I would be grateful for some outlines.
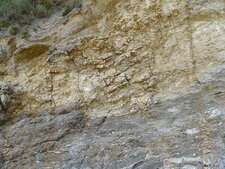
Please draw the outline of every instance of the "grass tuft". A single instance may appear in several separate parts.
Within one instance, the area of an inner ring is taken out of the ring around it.
[[[13,35],[17,35],[19,31],[19,28],[15,26],[11,26],[10,29],[10,34]]]
[[[34,18],[41,18],[46,17],[53,13],[53,12],[58,9],[62,8],[66,9],[64,10],[62,15],[65,16],[70,12],[76,7],[80,6],[82,0],[0,0],[0,27],[4,27],[13,24],[17,23],[21,25],[25,25],[30,23]]]

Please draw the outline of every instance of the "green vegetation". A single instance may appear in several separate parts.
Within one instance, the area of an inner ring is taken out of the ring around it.
[[[57,49],[58,48],[53,48],[48,51],[48,55],[50,55],[54,53]]]
[[[11,35],[15,35],[19,32],[19,28],[14,26],[11,26],[10,29],[10,33]]]
[[[30,35],[26,30],[26,32],[22,32],[22,39],[27,39],[31,36]]]
[[[35,18],[39,18],[46,17],[53,13],[57,10],[61,8],[62,9],[64,9],[63,16],[67,15],[73,8],[76,8],[81,7],[81,1],[83,0],[0,0],[0,27],[5,27],[10,26],[13,22],[13,24],[17,23],[20,25],[24,25],[28,24]]]
[[[1,20],[3,21],[0,21],[0,28],[4,28],[7,27],[7,22],[5,20]]]
[[[63,12],[62,15],[63,16],[65,16],[71,12],[73,8],[69,7],[66,7]]]

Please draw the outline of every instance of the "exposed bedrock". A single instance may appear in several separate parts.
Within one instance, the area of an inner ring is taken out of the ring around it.
[[[7,169],[44,169],[48,168],[61,169],[154,169],[225,169],[225,135],[224,131],[225,65],[225,2],[221,0],[128,0],[88,0],[83,2],[82,10],[74,10],[66,17],[54,15],[47,20],[36,22],[37,32],[30,30],[31,35],[27,40],[13,37],[0,37],[0,168]]]

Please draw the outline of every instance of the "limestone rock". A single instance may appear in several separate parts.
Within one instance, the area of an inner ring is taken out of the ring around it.
[[[36,57],[39,56],[44,53],[47,52],[50,47],[49,45],[44,44],[40,44],[34,43],[36,44],[32,44],[24,47],[21,47],[18,49],[13,53],[13,56],[16,62],[20,62],[24,60],[28,60]]]
[[[11,99],[10,95],[4,94],[3,95],[2,94],[0,98],[1,100],[2,106],[5,108],[9,107],[9,106],[11,103]]]
[[[85,0],[82,5],[82,11],[77,12],[73,11],[66,17],[49,18],[47,24],[40,19],[37,23],[41,25],[42,30],[32,34],[28,41],[15,38],[0,37],[0,58],[4,55],[4,49],[7,53],[7,57],[0,60],[0,83],[1,87],[0,116],[0,168],[7,169],[44,168],[68,169],[66,168],[92,169],[133,169],[140,168],[165,169],[194,168],[221,169],[225,168],[224,156],[225,152],[224,126],[225,72],[224,58],[225,52],[225,23],[224,18],[225,2],[221,0],[189,0],[185,1],[171,0],[131,0],[127,1],[111,0]]]
[[[0,126],[4,124],[7,121],[14,115],[16,110],[18,110],[19,101],[17,97],[16,96],[14,88],[9,84],[5,84],[1,86],[0,87]]]
[[[0,89],[0,93],[3,95],[12,95],[14,92],[14,90],[12,86],[8,84],[1,86]]]

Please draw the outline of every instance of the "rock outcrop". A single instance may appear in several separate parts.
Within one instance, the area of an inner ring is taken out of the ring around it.
[[[18,108],[19,102],[16,98],[16,95],[14,90],[12,86],[8,84],[5,85],[1,86],[0,87],[0,126],[1,126],[13,116],[14,111]]]
[[[57,17],[40,23],[36,33],[31,31],[31,37],[27,40],[16,38],[4,37],[0,38],[0,82],[1,88],[0,113],[0,168],[6,169],[43,168],[58,168],[63,169],[76,168],[87,169],[91,168],[130,169],[142,168],[187,169],[203,168],[212,169],[221,169],[225,168],[224,84],[225,28],[224,16],[225,4],[224,0],[189,0],[185,1],[169,0],[132,0],[128,1],[108,0],[88,0],[83,2],[82,11],[75,9],[67,18]]]
[[[3,154],[4,168],[63,168],[83,168],[125,168],[129,169],[132,168],[153,169],[160,168],[181,169],[204,168],[223,169],[225,166],[224,156],[225,152],[224,143],[225,145],[224,133],[225,127],[224,123],[225,113],[224,101],[225,97],[225,67],[217,69],[217,73],[207,74],[210,78],[200,77],[205,80],[203,84],[195,83],[188,89],[193,92],[170,100],[153,104],[145,111],[139,111],[119,116],[110,116],[110,111],[106,116],[100,117],[87,117],[86,112],[80,110],[79,103],[74,103],[58,108],[54,111],[45,111],[38,117],[24,117],[23,119],[12,124],[1,128],[1,137],[0,148]]]

